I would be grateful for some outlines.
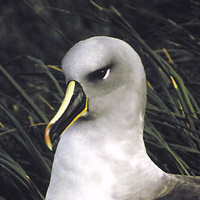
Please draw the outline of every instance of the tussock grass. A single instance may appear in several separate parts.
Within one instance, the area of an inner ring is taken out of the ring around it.
[[[17,4],[12,0],[2,5],[2,22],[0,38],[0,42],[2,49],[0,53],[0,81],[1,87],[0,96],[0,167],[1,187],[0,198],[5,199],[44,199],[50,176],[53,155],[44,144],[44,130],[47,123],[56,112],[63,98],[65,87],[65,81],[59,65],[61,59],[69,48],[77,41],[96,35],[106,35],[120,38],[128,42],[140,55],[144,64],[147,77],[148,101],[145,122],[144,137],[148,153],[154,162],[166,172],[191,175],[200,175],[200,123],[199,119],[200,111],[199,105],[200,99],[199,91],[200,79],[199,67],[200,59],[199,10],[200,4],[196,1],[183,1],[181,6],[175,1],[172,6],[171,1],[159,3],[143,1],[137,3],[130,1],[115,1],[111,3],[104,1],[99,4],[95,1],[61,1],[57,2],[24,0]],[[166,7],[171,10],[168,13]]]

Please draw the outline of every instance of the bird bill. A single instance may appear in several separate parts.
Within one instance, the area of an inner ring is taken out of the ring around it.
[[[47,147],[51,150],[53,150],[54,144],[57,143],[56,139],[60,138],[62,134],[66,131],[67,128],[71,125],[80,117],[87,111],[87,98],[85,94],[81,85],[76,81],[70,81],[68,84],[65,96],[63,101],[57,113],[56,114],[49,123],[46,128],[45,133],[45,140]]]

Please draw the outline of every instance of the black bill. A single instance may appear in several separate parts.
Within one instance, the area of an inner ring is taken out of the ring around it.
[[[54,145],[54,141],[59,138],[60,138],[63,132],[72,124],[87,111],[87,99],[82,87],[78,82],[74,81],[70,81],[68,84],[65,96],[63,101],[58,111],[51,121],[49,123],[46,128],[45,133],[45,140],[46,144],[50,150],[52,150]]]

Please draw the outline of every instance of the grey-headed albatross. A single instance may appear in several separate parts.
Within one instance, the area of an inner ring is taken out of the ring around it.
[[[50,183],[45,200],[148,200],[159,199],[176,200],[200,200],[200,178],[196,178],[187,176],[174,175],[166,173],[154,164],[147,154],[143,139],[143,128],[146,103],[146,81],[145,74],[141,60],[137,53],[125,42],[118,39],[107,37],[93,37],[80,42],[71,48],[65,56],[62,62],[62,68],[68,84],[65,97],[61,106],[55,117],[51,120],[46,129],[45,138],[48,147],[52,149],[53,138],[58,134],[62,136],[57,147],[54,159]]]

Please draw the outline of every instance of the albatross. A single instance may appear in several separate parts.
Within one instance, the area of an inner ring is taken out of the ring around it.
[[[143,133],[144,117],[146,105],[146,79],[143,65],[140,58],[134,49],[128,44],[122,40],[109,37],[100,36],[87,39],[76,44],[71,48],[62,60],[62,69],[66,79],[67,85],[66,94],[62,103],[57,113],[46,127],[45,134],[45,140],[47,145],[50,149],[54,149],[54,141],[60,138],[55,154],[49,188],[46,195],[46,200],[151,200],[155,199],[170,200],[200,200],[200,178],[196,177],[176,175],[166,173],[159,168],[147,155],[145,145],[143,139]]]

